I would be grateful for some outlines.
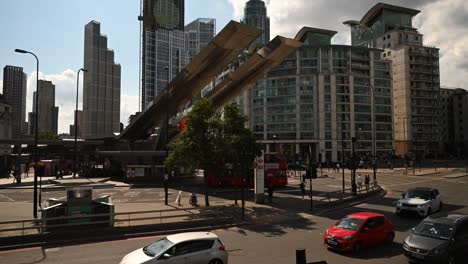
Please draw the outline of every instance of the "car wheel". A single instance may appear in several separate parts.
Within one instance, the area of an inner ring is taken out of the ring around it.
[[[392,231],[391,233],[388,233],[385,239],[385,243],[388,244],[392,244],[394,240],[395,235]]]
[[[354,246],[353,250],[354,254],[358,254],[360,253],[362,249],[362,245],[361,242],[356,242],[356,244]]]
[[[219,259],[214,259],[210,261],[209,264],[223,264],[223,262]]]
[[[447,263],[450,264],[456,264],[456,259],[454,255],[449,255],[448,258]]]

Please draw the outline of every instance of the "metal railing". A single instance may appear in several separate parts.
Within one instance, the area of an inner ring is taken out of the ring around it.
[[[70,227],[78,227],[89,226],[93,227],[100,226],[104,226],[114,228],[128,227],[129,228],[138,226],[200,221],[213,219],[218,220],[234,220],[240,207],[216,206],[210,207],[199,207],[175,209],[141,211],[110,213],[94,214],[75,216],[70,216],[52,217],[40,219],[30,219],[0,222],[0,238],[9,237],[16,237],[28,235],[41,235],[59,229]],[[171,221],[171,219],[176,219],[176,221]]]
[[[318,201],[322,202],[326,202],[331,203],[341,201],[348,197],[352,198],[357,196],[352,194],[352,188],[348,188],[343,191],[341,190],[332,192],[328,192],[325,197],[322,198]],[[368,187],[367,188],[364,184],[360,189],[358,186],[357,191],[357,195],[367,195],[368,193],[377,191],[381,190],[381,187],[376,183],[372,183],[372,181]]]

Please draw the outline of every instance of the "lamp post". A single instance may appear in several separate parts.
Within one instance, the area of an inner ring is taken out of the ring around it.
[[[77,124],[78,106],[79,86],[79,76],[81,71],[86,72],[87,72],[87,70],[83,68],[80,68],[77,73],[77,79],[76,98],[75,112],[74,127],[74,165],[73,178],[76,178],[77,164],[77,138],[78,128]]]
[[[25,53],[30,54],[34,56],[36,60],[36,91],[35,102],[36,100],[35,109],[34,132],[35,133],[34,142],[34,183],[33,212],[33,216],[36,220],[37,218],[37,207],[38,203],[37,194],[38,190],[37,189],[37,183],[38,185],[37,179],[38,175],[37,175],[38,153],[38,103],[39,105],[38,97],[39,93],[38,88],[39,61],[38,57],[33,53],[32,52],[20,49],[15,49],[15,52],[20,53],[27,54]]]
[[[375,184],[377,181],[376,177],[377,173],[377,166],[376,147],[376,130],[375,121],[376,123],[375,116],[375,87],[372,85],[369,86],[372,88],[372,112],[371,110],[372,116],[372,148],[373,162],[373,179]]]
[[[274,134],[273,136],[272,134],[273,141],[273,145],[276,153],[277,152],[278,152],[280,151],[277,151],[276,146],[276,140],[278,137],[278,135]]]
[[[404,134],[404,154],[405,170],[405,174],[407,174],[407,157],[406,159],[407,155],[407,150],[406,133],[407,117],[408,116],[404,116],[403,118],[404,122],[403,126]]]
[[[344,123],[345,115],[346,114],[342,113],[342,134],[341,138],[342,140],[341,145],[342,149],[341,153],[341,157],[342,175],[342,190],[344,196],[345,190],[345,174],[344,157],[344,141],[345,133],[344,131],[345,125]]]
[[[166,129],[165,133],[166,147],[166,158],[168,157],[169,153],[169,126],[169,116],[168,112],[169,110],[167,106],[166,108],[165,118],[166,120]],[[166,170],[163,183],[164,187],[165,195],[165,205],[168,205],[168,185],[169,171],[167,167],[166,166]],[[166,93],[165,98],[166,96],[166,102],[168,102],[169,96],[169,85],[170,81],[169,76],[169,68],[167,65],[165,68],[167,76],[167,81],[168,81],[166,89]]]

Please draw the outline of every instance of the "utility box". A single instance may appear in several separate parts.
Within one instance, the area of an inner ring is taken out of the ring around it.
[[[48,199],[46,208],[42,209],[41,213],[43,223],[44,231],[49,231],[61,228],[71,228],[109,227],[114,225],[114,206],[111,197],[108,195],[101,196],[93,200],[92,193],[92,187],[76,187],[67,189],[67,196],[61,199],[52,198]],[[53,218],[72,216],[89,216],[89,217],[78,218],[74,219],[55,219]],[[107,214],[104,216],[101,214]]]

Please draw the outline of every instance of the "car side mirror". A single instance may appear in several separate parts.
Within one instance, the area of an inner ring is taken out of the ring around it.
[[[167,259],[172,258],[170,257],[172,256],[167,253],[163,254],[160,258],[161,259]]]
[[[401,197],[404,198],[406,194],[407,193],[401,193]]]

